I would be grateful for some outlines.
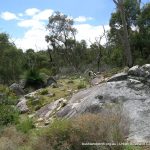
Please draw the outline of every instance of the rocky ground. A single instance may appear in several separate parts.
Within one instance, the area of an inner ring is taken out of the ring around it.
[[[75,80],[67,80],[64,85],[63,81],[58,87],[52,87],[47,88],[47,91],[43,92],[44,97],[46,98],[45,103],[40,104],[39,108],[34,107],[34,111],[33,111],[30,103],[32,98],[33,104],[40,100],[38,99],[42,93],[41,89],[32,93],[26,95],[22,97],[17,105],[22,113],[28,113],[30,117],[33,117],[37,120],[35,121],[37,126],[43,126],[49,124],[55,117],[70,118],[87,112],[94,113],[99,113],[107,108],[116,106],[121,108],[122,113],[128,118],[129,128],[129,133],[128,140],[134,142],[150,142],[150,64],[147,64],[143,66],[135,66],[126,71],[113,76],[107,80],[101,76],[95,77],[91,82],[92,86],[81,90],[77,92],[79,90]],[[58,96],[54,95],[58,92],[64,93]],[[53,88],[58,90],[54,93],[54,92]],[[48,91],[52,91],[51,93]]]

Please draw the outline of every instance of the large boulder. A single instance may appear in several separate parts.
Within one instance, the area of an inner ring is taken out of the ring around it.
[[[134,79],[138,80],[145,83],[145,82],[149,82],[150,78],[150,64],[146,64],[142,66],[141,67],[137,65],[138,66],[133,66],[133,67],[129,69],[128,73],[128,77]]]
[[[142,66],[141,69],[144,69],[142,70],[146,71],[150,72],[150,64],[146,64]]]
[[[150,122],[150,89],[149,82],[150,64],[145,65],[141,67],[139,66],[135,66],[129,69],[128,74],[124,73],[118,74],[109,79],[108,82],[99,84],[99,85],[83,90],[73,95],[73,97],[69,100],[67,105],[58,111],[56,114],[59,117],[67,118],[71,118],[84,113],[101,113],[101,111],[106,109],[108,105],[114,106],[119,104],[120,105],[122,109],[122,113],[127,115],[129,119],[130,125],[128,140],[130,141],[139,142],[149,142],[150,140],[150,130],[149,126]]]
[[[103,110],[109,105],[116,105],[120,104],[122,108],[124,114],[128,114],[130,125],[129,135],[128,139],[131,141],[141,142],[145,141],[145,142],[150,140],[150,130],[149,126],[150,122],[150,89],[146,86],[141,85],[139,86],[144,86],[139,90],[136,89],[128,86],[128,80],[123,80],[125,81],[109,82],[103,83],[85,90],[81,91],[76,94],[69,100],[67,105],[61,109],[56,113],[58,117],[69,118],[71,118],[81,114],[89,112],[90,113],[99,113]],[[137,81],[136,81],[135,80],[136,86],[141,83]]]
[[[134,66],[128,70],[128,75],[135,76],[140,76],[140,70],[139,65],[135,65],[137,66]]]
[[[17,96],[24,95],[25,93],[21,86],[19,85],[21,84],[13,83],[9,88],[10,90],[14,92]]]

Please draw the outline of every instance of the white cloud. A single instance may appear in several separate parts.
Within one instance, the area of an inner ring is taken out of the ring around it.
[[[103,35],[104,32],[103,27],[102,25],[96,26],[88,24],[79,24],[81,25],[77,25],[73,26],[77,29],[78,32],[76,38],[77,36],[77,40],[79,40],[79,41],[83,39],[87,41],[87,42],[89,46],[90,42],[95,42],[95,38],[100,37],[102,35]],[[109,25],[105,25],[104,27],[106,31],[110,29]],[[105,44],[106,40],[104,37],[101,41],[101,44]]]
[[[45,23],[37,20],[31,19],[27,19],[29,20],[23,20],[19,22],[18,21],[18,26],[21,27],[30,28],[28,27],[39,28],[43,27],[44,24]]]
[[[51,16],[54,11],[50,9],[40,10],[39,10],[35,8],[30,8],[32,9],[28,9],[24,12],[27,14],[23,14],[21,13],[17,15],[9,12],[6,12],[2,13],[1,17],[6,20],[8,20],[17,19],[18,21],[17,25],[20,27],[25,28],[27,28],[27,30],[23,36],[23,37],[14,39],[15,43],[18,48],[22,48],[24,50],[31,48],[36,50],[47,49],[47,44],[45,41],[45,36],[49,33],[47,32],[45,27],[48,20],[48,17]],[[90,42],[88,41],[95,42],[95,38],[98,37],[103,34],[103,26],[99,25],[99,26],[87,24],[88,23],[84,24],[82,23],[92,19],[94,19],[90,17],[78,16],[80,17],[76,18],[75,19],[76,22],[80,22],[80,24],[74,26],[77,30],[78,31],[76,37],[78,41],[82,40],[83,39],[87,41],[88,45],[90,45]],[[103,38],[101,42],[101,44],[104,44],[105,43],[105,39]],[[105,25],[105,29],[108,30],[109,30],[109,26],[107,25]],[[24,16],[27,15],[29,16],[29,19],[25,19]],[[17,17],[18,15],[19,17],[19,18]]]
[[[15,14],[7,11],[6,12],[2,12],[0,16],[1,18],[7,21],[12,20],[17,20],[18,18]]]
[[[45,49],[47,48],[47,44],[45,40],[45,36],[48,34],[45,27],[46,26],[46,22],[44,21],[47,21],[49,16],[51,16],[53,12],[54,11],[50,9],[46,9],[42,11],[36,11],[36,9],[27,9],[26,12],[26,14],[30,15],[32,14],[31,18],[29,19],[20,20],[17,24],[19,27],[28,28],[27,32],[26,32],[22,38],[18,38],[14,39],[16,46],[23,49],[24,50],[31,48],[37,50]]]
[[[24,50],[31,48],[37,51],[38,50],[42,50],[47,49],[47,44],[45,40],[45,35],[47,35],[47,32],[44,27],[39,29],[35,28],[32,28],[26,32],[24,36],[22,38],[18,38],[14,39],[15,43],[18,48],[22,48]]]
[[[42,11],[41,11],[37,14],[33,16],[33,19],[36,20],[48,20],[48,18],[52,15],[54,11],[50,9],[46,9]]]
[[[46,9],[42,11],[41,11],[35,8],[30,8],[32,9],[27,9],[26,12],[27,13],[31,15],[32,13],[33,17],[32,15],[30,19],[24,19],[20,20],[17,24],[19,27],[23,27],[27,28],[31,27],[35,28],[39,28],[43,27],[45,23],[43,22],[46,21],[47,21],[50,15],[51,16],[53,12],[54,11],[50,9]]]
[[[29,16],[32,16],[38,13],[39,11],[40,13],[40,10],[36,8],[28,8],[30,9],[26,9],[25,14]]]
[[[89,21],[94,19],[91,17],[80,16],[76,18],[75,17],[74,21],[79,22],[84,22]]]
[[[31,48],[35,50],[47,49],[47,43],[45,41],[45,37],[48,33],[48,30],[47,32],[44,25],[40,27],[42,28],[37,28],[33,27],[28,30],[22,38],[14,39],[16,46],[23,49],[24,50]],[[95,42],[95,38],[98,37],[103,34],[103,26],[94,26],[87,24],[81,24],[79,25],[75,25],[75,28],[77,28],[78,32],[76,37],[78,41],[82,40],[82,39],[86,40],[88,45],[92,44],[89,42]],[[104,37],[101,42],[101,44],[105,44],[106,41]],[[107,25],[105,25],[105,30],[109,30],[109,26]]]
[[[23,17],[24,16],[23,13],[19,13],[18,15],[19,17]]]

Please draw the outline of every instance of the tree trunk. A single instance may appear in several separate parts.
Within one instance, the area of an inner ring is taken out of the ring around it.
[[[119,1],[113,0],[114,2],[117,6],[117,7],[120,12],[121,20],[122,20],[123,30],[123,43],[121,44],[123,44],[126,60],[126,64],[130,67],[132,67],[133,63],[131,49],[130,45],[129,36],[127,28],[127,24],[125,16],[125,13],[123,0],[117,0]]]

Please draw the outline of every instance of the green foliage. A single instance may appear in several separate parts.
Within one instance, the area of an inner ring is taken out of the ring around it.
[[[47,89],[43,89],[40,93],[42,95],[47,95],[49,93]]]
[[[45,68],[41,68],[39,71],[40,73],[44,73],[44,74],[49,76],[52,75],[52,71],[49,69]]]
[[[27,118],[21,122],[17,125],[17,129],[22,132],[24,133],[28,133],[31,129],[35,128],[34,124],[32,120],[33,119]]]
[[[81,89],[86,88],[86,85],[82,83],[78,85],[78,89]]]
[[[2,126],[12,124],[16,124],[18,121],[19,117],[19,113],[17,109],[13,106],[11,105],[7,105],[1,104],[0,107],[0,126]]]
[[[27,71],[26,76],[25,74],[26,85],[24,86],[28,87],[32,87],[36,89],[41,88],[44,86],[44,82],[42,77],[41,77],[39,72],[36,70],[35,69]]]
[[[79,89],[87,88],[86,87],[86,85],[85,81],[81,80],[80,81],[80,82],[77,87]]]
[[[148,37],[149,37],[150,25],[149,21],[150,19],[150,4],[148,3],[141,7],[139,2],[135,0],[125,0],[124,3],[125,13],[125,17],[127,25],[128,34],[129,34],[130,43],[130,47],[131,47],[134,64],[140,64],[149,63],[150,54],[149,51],[150,47],[149,45],[150,41]],[[121,50],[123,46],[122,42],[123,43],[121,36],[123,32],[122,23],[119,10],[117,9],[115,13],[112,13],[112,15],[110,21],[110,26],[111,28],[109,34],[108,33],[109,38],[109,42],[111,47],[113,47],[113,50],[111,54],[111,58],[110,60],[113,64],[125,65],[125,53],[122,53],[124,52],[119,50],[121,47]],[[135,27],[136,29],[132,28]],[[113,61],[113,62],[111,61],[112,59]]]
[[[0,98],[0,126],[2,126],[12,124],[16,124],[18,121],[19,117],[19,113],[15,106],[13,105],[16,105],[17,101],[17,97],[10,91],[8,87],[1,85],[0,86],[0,95],[1,93]]]
[[[125,146],[124,150],[142,150],[142,148],[138,146],[126,145],[128,146]]]
[[[9,41],[9,37],[8,35],[4,33],[0,33],[0,49],[1,53],[0,58],[0,83],[6,84],[10,83],[15,80],[18,80],[22,70],[22,60],[23,54],[22,50],[16,48],[16,47],[13,43]]]
[[[35,97],[31,98],[30,98],[27,103],[27,104],[31,111],[35,111],[39,109],[43,106],[44,100],[44,98],[43,97],[37,98],[33,98]]]
[[[1,93],[0,100],[0,104],[11,105],[16,105],[18,101],[17,96],[7,87],[3,85],[0,85],[0,95]]]

